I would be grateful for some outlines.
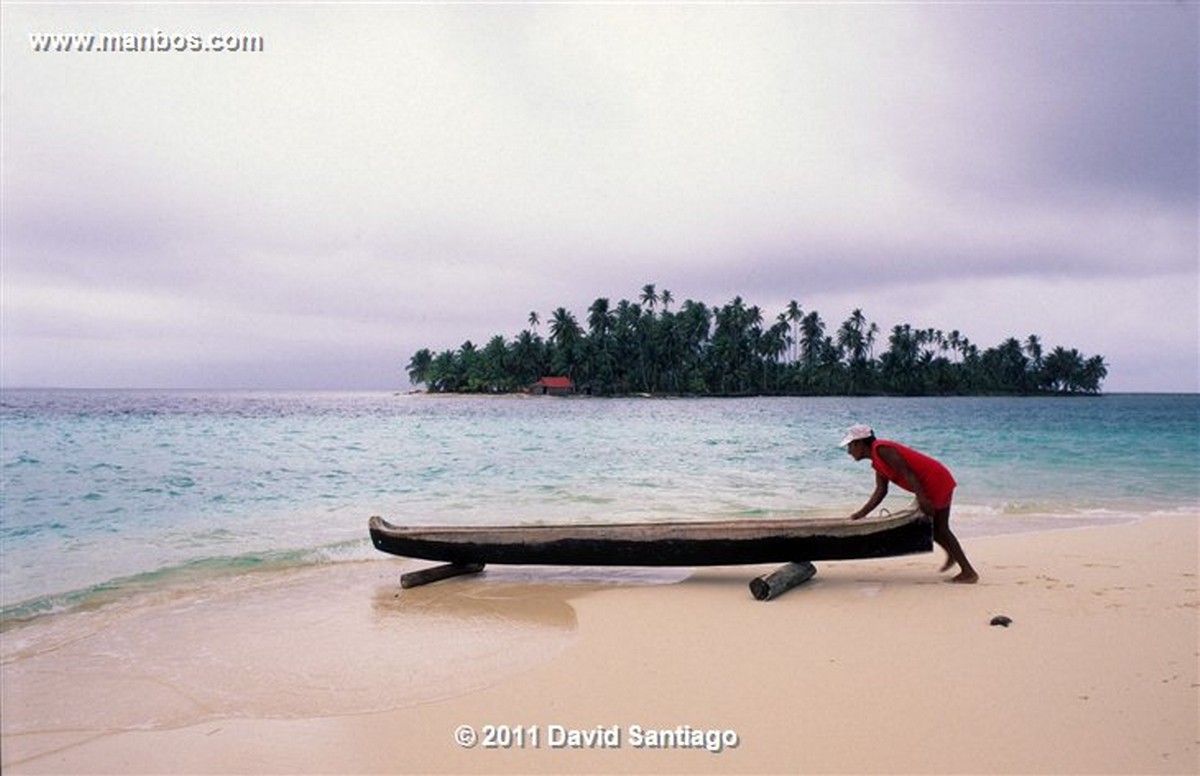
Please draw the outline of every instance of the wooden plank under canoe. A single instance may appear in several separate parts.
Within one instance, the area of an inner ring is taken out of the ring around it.
[[[375,549],[394,555],[459,564],[519,564],[601,566],[689,566],[754,564],[777,562],[878,558],[932,551],[932,530],[930,520],[920,513],[908,512],[861,520],[767,519],[646,523],[498,526],[440,526],[398,527],[375,515],[368,524]]]

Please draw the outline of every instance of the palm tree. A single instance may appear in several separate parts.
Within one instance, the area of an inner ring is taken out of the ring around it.
[[[433,360],[433,356],[430,350],[426,348],[422,348],[415,353],[411,358],[406,369],[408,375],[411,383],[415,385],[428,383],[430,370]]]
[[[789,363],[794,361],[794,353],[796,341],[794,334],[793,327],[785,311],[780,313],[777,317],[777,325],[782,325],[784,328],[784,334],[785,354],[787,354],[785,361]]]
[[[715,328],[708,360],[716,392],[724,394],[743,393],[748,389],[751,345],[749,314],[742,299],[739,295],[715,312]]]
[[[517,337],[511,348],[510,368],[513,372],[514,389],[531,384],[544,375],[547,370],[544,361],[543,344],[541,338],[527,330],[523,330]]]
[[[461,372],[460,386],[455,390],[474,392],[481,391],[482,383],[480,372],[481,355],[474,343],[467,339],[460,347],[458,354]]]
[[[803,312],[799,303],[795,300],[790,300],[786,308],[784,314],[792,329],[791,334],[791,339],[792,351],[790,360],[795,363],[798,359],[799,331],[799,324],[803,317]]]
[[[579,332],[578,324],[573,314],[564,307],[559,307],[552,314],[550,325],[551,342],[559,346],[565,346],[573,343]]]
[[[453,350],[445,350],[435,356],[430,366],[429,372],[428,389],[433,392],[453,392],[459,390],[464,383],[463,372],[460,361]]]
[[[588,324],[589,328],[587,363],[585,370],[588,380],[597,384],[593,386],[596,390],[608,391],[614,379],[611,349],[611,333],[615,323],[615,317],[610,308],[608,298],[597,298],[589,308]]]
[[[848,391],[855,395],[870,388],[873,359],[873,348],[878,329],[876,324],[868,323],[861,310],[856,308],[842,325],[837,334],[837,344],[846,353],[848,361]]]
[[[748,308],[746,322],[751,328],[760,327],[764,320],[761,308],[756,305]]]
[[[641,307],[624,299],[617,304],[613,332],[615,371],[614,378],[614,390],[621,392],[628,392],[633,389],[632,373],[638,358],[639,348],[638,340],[639,324],[642,314]]]
[[[1044,356],[1043,347],[1040,338],[1035,334],[1031,334],[1027,339],[1025,345],[1025,350],[1030,360],[1030,369],[1032,373],[1032,381],[1035,387],[1041,388],[1044,377],[1043,373],[1044,369]]]
[[[1080,388],[1084,391],[1090,393],[1099,393],[1100,385],[1107,376],[1108,369],[1102,356],[1089,357],[1084,363],[1080,376]]]
[[[920,369],[921,345],[924,336],[921,331],[912,329],[911,324],[894,325],[889,338],[889,348],[881,358],[881,371],[886,389],[901,393],[910,394],[919,392],[921,383]]]
[[[518,386],[510,385],[511,377],[511,371],[508,366],[509,352],[505,338],[501,335],[494,335],[489,341],[480,354],[481,360],[479,371],[481,382],[478,388],[483,391],[495,393],[513,389]]]
[[[822,354],[822,345],[824,338],[825,325],[820,316],[815,310],[805,315],[801,322],[801,358],[805,368],[814,369],[820,361]]]
[[[955,356],[955,361],[957,362],[961,352],[964,341],[959,331],[956,329],[950,332],[947,338],[947,343],[951,351]]]
[[[1028,361],[1019,341],[1011,337],[1004,340],[999,346],[986,350],[981,360],[985,377],[993,390],[1022,393],[1030,390],[1028,367]]]
[[[553,312],[550,326],[551,342],[559,348],[566,349],[573,347],[579,338],[581,331],[573,314],[563,307],[559,307]]]
[[[761,307],[747,305],[739,295],[719,309],[686,299],[679,313],[672,313],[673,294],[647,283],[641,290],[642,307],[623,298],[614,308],[606,297],[595,300],[588,310],[586,335],[568,309],[559,306],[551,316],[549,341],[527,328],[510,343],[498,334],[481,350],[468,340],[460,348],[433,354],[427,347],[414,353],[406,367],[409,379],[433,392],[514,390],[548,374],[564,374],[604,392],[657,391],[738,394],[757,390],[828,394],[879,390],[903,394],[1056,391],[1066,393],[1097,393],[1109,370],[1102,356],[1086,357],[1073,348],[1056,347],[1049,354],[1036,334],[1023,343],[1011,338],[983,352],[956,330],[916,329],[906,323],[892,327],[888,350],[876,361],[873,347],[880,328],[856,308],[832,338],[826,334],[824,322],[816,311],[804,313],[795,300],[765,329]],[[540,325],[539,314],[529,313],[530,328]]]
[[[656,360],[655,367],[660,389],[672,393],[678,393],[680,389],[680,381],[684,359],[684,345],[678,333],[680,323],[676,315],[667,310],[664,301],[664,311],[653,325],[653,345]],[[669,293],[664,291],[664,296]]]
[[[861,310],[856,308],[842,325],[837,334],[837,344],[846,351],[852,366],[865,364],[867,358],[868,346],[866,335],[866,320]]]
[[[939,349],[942,336],[940,331],[931,327],[918,331],[918,340],[922,347],[923,355],[928,355],[930,362],[934,354]]]
[[[1075,348],[1067,349],[1058,345],[1045,359],[1044,365],[1047,384],[1051,389],[1061,392],[1075,392],[1081,388],[1080,378],[1085,366],[1085,362],[1081,354]],[[1102,358],[1098,365],[1103,365]]]
[[[650,309],[651,313],[658,302],[660,298],[656,292],[656,288],[654,284],[648,284],[643,286],[640,301]]]
[[[552,371],[558,374],[573,377],[577,356],[576,350],[581,336],[581,331],[573,314],[563,307],[559,307],[552,314],[550,325],[551,336],[550,341],[553,346],[551,365]]]
[[[769,392],[774,391],[770,375],[777,372],[780,360],[787,350],[789,335],[789,326],[784,316],[780,315],[775,324],[761,334],[758,344],[758,354],[762,363],[762,388]]]
[[[1031,334],[1027,339],[1025,346],[1025,351],[1035,366],[1040,366],[1044,356],[1042,344],[1039,336],[1035,334]]]
[[[589,313],[588,322],[590,333],[599,340],[604,340],[611,330],[614,319],[610,307],[609,298],[597,298],[588,309]]]
[[[656,350],[657,329],[655,317],[652,308],[658,296],[654,296],[650,304],[650,309],[643,312],[635,322],[635,337],[637,349],[636,361],[641,381],[641,390],[648,393],[655,390],[657,382],[657,374],[658,360]],[[654,286],[647,286],[651,291]]]
[[[879,327],[876,323],[872,322],[867,329],[865,336],[868,358],[872,362],[874,359],[874,346],[878,335],[880,331]]]
[[[682,375],[684,390],[694,393],[709,392],[710,388],[705,376],[705,364],[706,350],[709,343],[712,318],[712,311],[703,303],[688,299],[684,302],[678,317],[678,325],[675,330],[681,341]]]
[[[528,322],[531,327],[535,332],[540,323],[540,317],[536,311],[530,311],[528,318]]]

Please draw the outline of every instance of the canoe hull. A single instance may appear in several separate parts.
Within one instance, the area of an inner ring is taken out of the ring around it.
[[[837,560],[887,557],[932,551],[932,533],[929,519],[919,515],[904,515],[896,517],[861,521],[835,520],[758,520],[561,526],[449,527],[397,527],[378,517],[371,518],[369,529],[375,548],[399,556],[462,564],[496,564],[598,566],[684,566],[739,565],[806,560]]]

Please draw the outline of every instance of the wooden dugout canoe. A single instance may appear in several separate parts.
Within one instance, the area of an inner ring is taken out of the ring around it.
[[[929,519],[919,513],[907,512],[864,520],[756,519],[686,522],[506,526],[442,526],[398,527],[377,516],[370,518],[369,529],[375,548],[399,556],[461,564],[515,564],[600,566],[690,566],[755,564],[777,562],[878,558],[932,551],[932,528]]]

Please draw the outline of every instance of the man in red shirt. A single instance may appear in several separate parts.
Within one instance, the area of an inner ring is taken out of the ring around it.
[[[887,440],[877,440],[870,426],[856,425],[851,427],[841,444],[856,461],[869,458],[876,473],[876,486],[873,494],[862,508],[849,517],[853,520],[861,519],[875,509],[886,497],[890,482],[914,493],[919,509],[933,519],[933,538],[947,553],[947,559],[941,570],[945,571],[957,564],[961,572],[949,581],[974,584],[979,578],[949,526],[950,511],[955,481],[948,469],[938,461],[906,446]]]

